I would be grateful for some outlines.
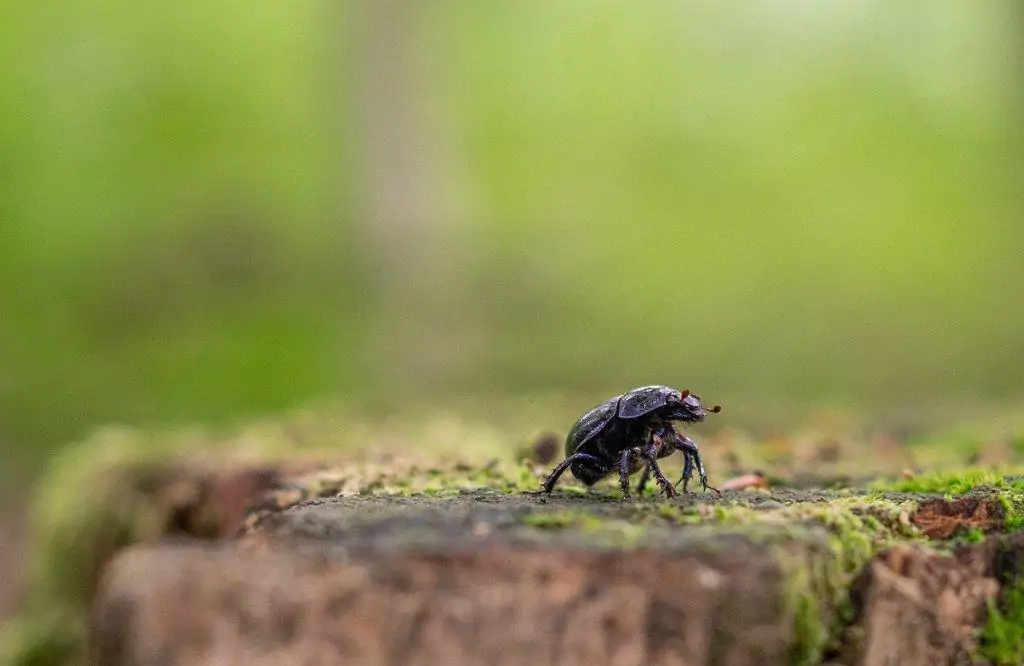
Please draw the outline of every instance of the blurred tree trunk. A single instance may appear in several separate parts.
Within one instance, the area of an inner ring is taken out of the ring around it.
[[[351,151],[358,213],[374,297],[379,306],[373,314],[373,340],[377,344],[375,373],[405,383],[430,383],[458,363],[450,335],[454,317],[451,300],[459,298],[457,268],[465,259],[460,250],[459,228],[466,217],[464,183],[459,173],[454,114],[443,93],[445,78],[440,56],[428,33],[433,6],[396,0],[360,0],[350,5],[350,59],[344,65],[353,76],[351,94],[354,113]]]
[[[439,190],[442,177],[436,146],[432,146],[430,121],[425,112],[427,88],[418,84],[418,69],[426,69],[417,56],[424,58],[419,29],[425,16],[423,5],[392,0],[364,0],[353,4],[356,16],[352,63],[357,77],[354,95],[357,127],[360,206],[370,241],[387,266],[409,268],[410,260],[423,261],[422,251],[431,238],[430,227],[440,222]],[[389,271],[379,276],[387,280]]]

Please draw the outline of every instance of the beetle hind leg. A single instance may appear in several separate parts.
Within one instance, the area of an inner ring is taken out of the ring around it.
[[[544,492],[550,494],[561,475],[566,471],[573,462],[580,460],[591,460],[595,462],[600,462],[596,457],[585,453],[575,453],[564,460],[548,475],[543,488]]]

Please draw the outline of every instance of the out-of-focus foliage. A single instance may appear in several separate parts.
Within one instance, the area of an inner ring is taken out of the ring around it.
[[[336,123],[324,104],[335,82],[328,69],[329,31],[321,31],[310,6],[185,2],[161,10],[110,0],[100,5],[8,4],[2,28],[3,62],[0,98],[3,224],[0,228],[3,324],[0,328],[0,435],[22,444],[53,442],[94,421],[217,416],[225,411],[274,409],[299,398],[344,386],[338,354],[355,336],[345,298],[356,289],[344,260],[349,253],[339,221],[325,215],[330,190],[340,184],[331,132]]]
[[[0,30],[0,285],[0,439],[28,448],[60,442],[99,422],[209,419],[277,409],[324,394],[371,395],[393,407],[402,401],[445,402],[452,393],[576,390],[594,399],[648,382],[677,382],[749,410],[772,391],[778,401],[847,401],[870,408],[889,401],[912,408],[1015,397],[1020,391],[1024,285],[1019,92],[1020,13],[1013,4],[788,3],[696,6],[667,3],[384,4],[403,16],[378,22],[369,3],[179,3],[165,9],[107,0],[98,5],[7,2]],[[410,199],[413,244],[375,243],[366,203],[403,196],[406,159],[437,176],[437,187]],[[365,137],[375,117],[386,133],[398,110],[394,136],[428,136],[430,149],[399,141],[386,152]],[[445,219],[416,214],[425,201]]]

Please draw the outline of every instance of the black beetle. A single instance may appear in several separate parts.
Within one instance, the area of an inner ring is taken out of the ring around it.
[[[574,476],[588,486],[618,470],[623,497],[630,497],[629,476],[645,467],[637,489],[641,493],[652,473],[666,495],[671,498],[677,494],[675,487],[663,474],[656,461],[680,450],[685,458],[683,474],[678,483],[682,481],[684,493],[696,467],[704,490],[711,489],[720,495],[720,491],[707,485],[707,477],[696,442],[675,432],[673,422],[701,422],[709,412],[718,413],[722,409],[717,404],[709,410],[703,407],[697,395],[665,386],[654,385],[637,388],[608,400],[583,415],[570,430],[565,443],[565,459],[549,475],[544,485],[543,492],[550,493],[565,470],[569,468]]]

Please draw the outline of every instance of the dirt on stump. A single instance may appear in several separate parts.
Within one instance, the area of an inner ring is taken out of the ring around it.
[[[207,546],[161,545],[127,550],[109,564],[94,606],[90,660],[95,664],[212,665],[222,663],[275,664],[565,664],[729,664],[737,666],[787,663],[794,640],[794,622],[786,607],[785,576],[772,550],[735,530],[669,529],[669,525],[633,532],[627,519],[637,517],[635,505],[576,495],[553,500],[481,490],[450,497],[354,497],[311,500],[271,514],[244,530],[240,542]],[[565,524],[567,515],[603,521],[582,528]],[[648,502],[645,507],[661,511],[662,503]]]
[[[989,603],[997,598],[1002,584],[1022,575],[1019,564],[1024,556],[1024,535],[1019,533],[1006,539],[993,538],[977,544],[959,546],[950,556],[919,546],[901,545],[879,554],[863,571],[853,589],[854,600],[859,609],[859,620],[853,625],[854,645],[852,663],[858,666],[886,666],[890,664],[930,666],[974,664],[978,646],[976,629],[985,618]]]
[[[347,552],[342,548],[243,549],[227,547],[158,547],[127,552],[112,562],[97,601],[93,630],[92,663],[112,665],[314,664],[415,665],[615,664],[756,665],[786,663],[793,629],[781,606],[781,573],[772,558],[749,543],[733,541],[718,549],[604,552],[566,549],[481,549],[428,552]]]
[[[984,498],[964,497],[953,500],[942,498],[935,498],[922,501],[914,515],[913,521],[921,530],[924,535],[933,539],[948,539],[974,528],[984,533],[996,532],[1003,523],[1005,511],[999,501],[993,497]]]

